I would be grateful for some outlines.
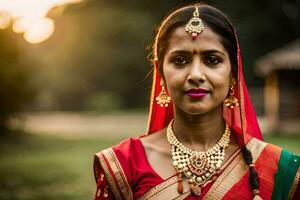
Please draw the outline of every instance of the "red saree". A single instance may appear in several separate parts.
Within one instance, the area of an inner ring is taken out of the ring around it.
[[[147,159],[143,145],[139,138],[131,138],[114,147],[102,151],[96,154],[94,165],[95,178],[97,182],[97,191],[95,196],[95,200],[108,199],[184,199],[188,200],[199,199],[252,199],[251,190],[248,181],[249,174],[247,165],[244,162],[242,155],[240,151],[236,152],[224,165],[225,167],[217,179],[203,189],[201,196],[196,196],[191,193],[187,184],[184,185],[184,191],[181,195],[177,191],[177,177],[174,173],[174,175],[165,180],[156,173],[150,165]],[[300,159],[296,156],[289,158],[295,163],[296,169],[295,174],[291,175],[292,180],[290,186],[282,196],[274,196],[276,188],[276,182],[280,184],[281,179],[275,180],[279,170],[281,157],[283,153],[281,148],[263,142],[256,139],[252,139],[247,144],[248,149],[253,153],[253,160],[259,172],[260,184],[260,195],[262,199],[299,199],[299,181],[300,171],[298,168],[300,164]],[[294,159],[298,159],[297,163]],[[278,190],[282,190],[281,186]]]

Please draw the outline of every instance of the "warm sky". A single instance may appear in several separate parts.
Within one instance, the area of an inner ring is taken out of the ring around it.
[[[14,32],[23,34],[25,40],[30,43],[38,43],[42,42],[46,40],[51,36],[55,29],[55,23],[53,19],[47,17],[48,12],[53,8],[62,6],[66,4],[70,4],[79,3],[85,0],[0,0],[0,29],[6,28],[11,24]]]

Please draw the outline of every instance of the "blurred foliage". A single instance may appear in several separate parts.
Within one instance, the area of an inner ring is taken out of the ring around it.
[[[14,38],[10,37],[12,35],[7,31],[0,31],[0,46],[1,44],[0,53],[0,135],[4,132],[7,127],[7,121],[11,115],[23,109],[24,106],[33,99],[35,94],[35,90],[31,82],[30,75],[32,74],[32,70],[29,65],[28,60],[26,64],[26,62],[21,62],[20,57],[20,52],[14,40]]]
[[[119,96],[114,93],[101,93],[90,96],[89,100],[87,102],[86,108],[88,111],[97,112],[102,112],[106,111],[108,112],[115,109],[120,109],[121,107],[121,100]]]
[[[1,54],[7,64],[13,67],[5,67],[13,70],[1,74],[0,76],[10,80],[11,84],[24,87],[19,95],[14,89],[1,88],[1,93],[5,90],[7,99],[11,100],[24,98],[31,95],[25,84],[29,72],[23,68],[17,67],[15,63],[22,65],[31,59],[31,67],[35,70],[30,72],[30,81],[34,83],[38,91],[37,98],[26,109],[31,110],[94,110],[103,111],[109,109],[119,109],[147,107],[150,93],[151,79],[147,74],[152,70],[147,58],[148,52],[146,48],[152,41],[155,29],[166,14],[171,10],[187,2],[182,0],[171,1],[135,0],[112,0],[108,1],[88,0],[84,4],[69,6],[63,14],[55,17],[56,29],[53,36],[44,43],[34,45],[26,43],[19,35],[15,34],[15,41],[7,42],[1,30]],[[300,16],[299,1],[293,0],[246,0],[241,4],[233,0],[224,1],[220,0],[210,0],[206,2],[219,8],[229,15],[238,30],[244,61],[244,69],[246,80],[250,86],[258,86],[264,83],[254,75],[253,66],[255,59],[298,38],[300,34]],[[14,76],[24,77],[12,79],[8,78]],[[14,42],[18,45],[14,49]],[[1,103],[1,108],[6,106]],[[2,67],[4,62],[1,58]]]

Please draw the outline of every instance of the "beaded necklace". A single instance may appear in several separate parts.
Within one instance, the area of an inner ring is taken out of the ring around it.
[[[231,132],[227,122],[225,130],[221,138],[218,143],[211,148],[205,151],[195,151],[183,145],[176,137],[172,129],[174,118],[169,124],[167,130],[167,138],[172,148],[172,158],[174,167],[180,174],[184,174],[187,179],[192,191],[196,195],[201,195],[201,189],[208,183],[215,179],[225,158],[225,150],[228,145],[230,141],[230,134]]]

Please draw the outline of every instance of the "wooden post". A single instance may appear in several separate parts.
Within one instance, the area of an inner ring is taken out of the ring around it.
[[[278,78],[276,72],[271,72],[267,77],[266,79],[264,93],[264,101],[265,115],[267,119],[267,130],[271,132],[276,131],[279,126],[279,95]]]

